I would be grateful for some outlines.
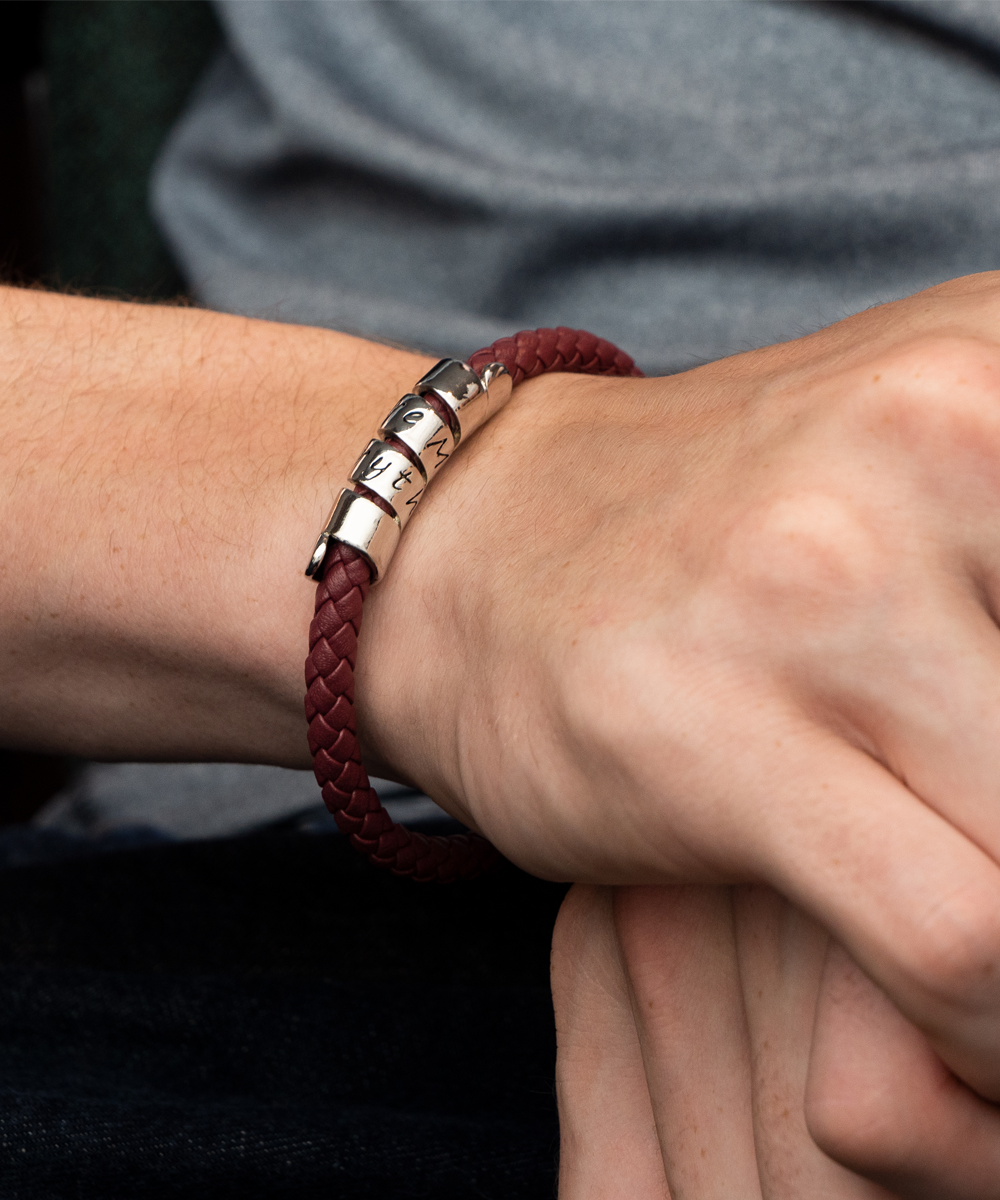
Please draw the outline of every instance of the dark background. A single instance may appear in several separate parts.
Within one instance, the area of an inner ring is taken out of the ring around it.
[[[0,192],[0,262],[6,281],[30,282],[140,298],[167,298],[183,291],[183,284],[148,214],[147,177],[159,147],[221,39],[211,7],[203,0],[78,0],[46,3],[41,0],[8,0],[0,5],[0,78],[2,85],[0,132],[4,183]]]
[[[143,300],[163,300],[183,296],[184,284],[149,215],[146,182],[158,149],[220,41],[220,30],[207,0],[0,0],[0,282]],[[23,822],[66,782],[73,764],[58,758],[0,749],[0,826]]]

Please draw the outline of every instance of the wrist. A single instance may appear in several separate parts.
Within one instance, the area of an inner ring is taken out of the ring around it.
[[[446,359],[413,386],[413,393],[399,401],[381,429],[386,439],[372,442],[352,476],[357,488],[344,489],[311,557],[308,573],[319,577],[314,618],[310,624],[306,708],[314,770],[326,804],[355,847],[377,865],[423,881],[469,879],[496,864],[499,854],[486,838],[473,834],[433,840],[395,824],[382,806],[362,766],[355,701],[355,676],[363,607],[373,582],[382,578],[399,542],[400,528],[440,467],[489,414],[503,408],[518,382],[551,372],[627,377],[640,375],[630,358],[607,341],[581,331],[562,328],[524,331],[474,353],[468,364]],[[384,723],[383,730],[426,733],[416,760],[442,783],[428,790],[440,797],[451,768],[453,810],[476,830],[474,805],[462,805],[464,768],[476,761],[475,742],[491,706],[476,703],[479,695],[508,689],[521,673],[520,659],[514,657],[512,673],[502,670],[504,644],[487,636],[460,662],[450,646],[443,681],[460,695],[458,721],[438,720],[421,730],[418,713],[430,712],[445,692],[439,686],[428,692],[427,681],[442,682],[442,662],[432,654],[431,622],[425,619],[406,648],[415,667],[411,677],[390,664],[403,687],[389,685],[388,698],[403,719]],[[482,477],[457,515],[471,517],[519,500],[513,471],[502,496]],[[471,628],[457,621],[449,632],[457,645],[477,628],[490,633],[494,613],[478,611],[491,589],[478,590],[474,572],[466,582],[473,609]],[[477,531],[472,544],[491,559],[510,556],[499,526],[493,521]],[[529,472],[515,462],[530,493],[553,472],[553,463],[542,459],[542,470],[532,474],[531,439],[526,444]],[[410,612],[425,618],[418,595],[410,598]],[[430,704],[413,709],[421,691]],[[460,606],[454,603],[445,617],[460,616]],[[411,477],[417,471],[425,482],[422,487]],[[439,402],[454,415],[436,410]]]
[[[516,611],[533,589],[533,580],[511,575],[511,562],[523,544],[536,538],[538,522],[565,524],[567,542],[575,537],[573,511],[561,512],[560,471],[552,469],[572,431],[585,427],[588,444],[600,434],[594,408],[607,412],[629,404],[637,389],[653,382],[550,373],[519,384],[506,407],[461,447],[424,498],[399,544],[391,569],[366,600],[356,671],[356,708],[366,764],[381,776],[413,782],[474,828],[477,820],[467,805],[467,759],[481,721],[486,742],[489,714],[473,711],[483,698],[508,684],[513,695],[518,683],[496,677],[498,664],[514,661],[483,636],[525,628]],[[572,462],[562,462],[561,468],[572,473]],[[490,663],[489,684],[481,675]]]

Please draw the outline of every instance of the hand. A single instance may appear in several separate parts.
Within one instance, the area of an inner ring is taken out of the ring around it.
[[[562,1131],[560,1200],[631,1200],[667,1195],[694,1200],[763,1196],[771,1200],[881,1200],[890,1196],[927,1200],[991,1200],[1000,1194],[1000,1114],[949,1075],[923,1038],[816,925],[768,889],[636,888],[609,889],[573,888],[559,917],[553,944],[553,987],[559,1043],[557,1073]],[[637,1137],[655,1121],[660,1141]]]
[[[956,1072],[985,1096],[1000,1097],[1000,786],[994,760],[1000,739],[1000,644],[995,621],[1000,573],[1000,279],[987,275],[964,279],[855,317],[809,337],[663,379],[632,381],[555,377],[532,381],[459,455],[429,494],[366,613],[358,675],[363,744],[382,762],[485,832],[516,862],[541,875],[602,883],[765,881],[831,931]]]

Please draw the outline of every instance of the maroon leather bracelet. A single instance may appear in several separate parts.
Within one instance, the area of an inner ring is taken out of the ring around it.
[[[377,865],[420,881],[448,882],[472,878],[500,861],[500,854],[488,841],[475,833],[447,836],[426,836],[393,822],[370,784],[358,744],[354,700],[354,673],[364,600],[372,583],[372,562],[360,551],[333,539],[328,547],[322,537],[309,572],[319,578],[306,667],[308,738],[324,802],[353,846]],[[490,364],[504,364],[514,386],[528,378],[554,371],[613,376],[642,376],[632,359],[607,341],[585,332],[561,328],[526,331],[500,340],[474,354],[466,365],[479,374]],[[418,464],[410,448],[393,440],[392,448]],[[391,513],[384,501],[364,487],[362,494]]]

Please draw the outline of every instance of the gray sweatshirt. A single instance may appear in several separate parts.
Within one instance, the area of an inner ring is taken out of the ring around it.
[[[713,0],[407,0],[387,3],[296,0],[225,0],[218,8],[229,40],[165,148],[152,184],[156,211],[198,297],[210,307],[347,330],[443,354],[465,355],[499,335],[541,324],[583,326],[621,343],[647,371],[669,371],[806,332],[856,311],[960,274],[1000,267],[1000,4],[961,2],[842,4]]]

